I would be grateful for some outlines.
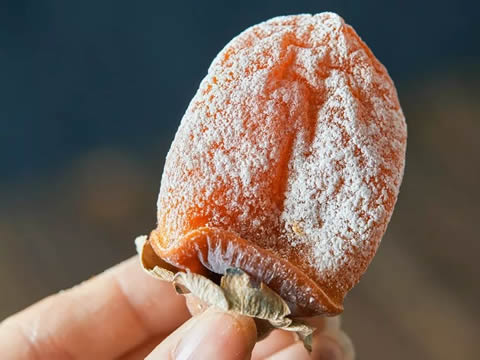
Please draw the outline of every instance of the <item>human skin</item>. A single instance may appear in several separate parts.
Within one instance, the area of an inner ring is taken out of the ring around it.
[[[257,343],[255,323],[251,318],[210,309],[199,315],[191,317],[187,309],[184,297],[176,294],[171,284],[151,278],[141,270],[137,258],[132,258],[70,289],[50,296],[6,319],[0,325],[0,353],[19,360],[54,359],[209,359],[214,358],[230,360],[261,359],[344,359],[342,347],[335,337],[321,331],[325,326],[325,319],[316,320],[320,331],[314,337],[313,351],[310,355],[290,333],[276,330],[266,339]]]

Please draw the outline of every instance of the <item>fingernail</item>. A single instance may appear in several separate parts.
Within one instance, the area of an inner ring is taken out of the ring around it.
[[[320,360],[353,360],[355,356],[352,343],[348,336],[342,330],[327,330],[314,338],[312,356],[313,359]]]
[[[344,360],[342,350],[336,342],[329,338],[324,336],[319,336],[321,337],[316,338],[313,345],[312,355],[312,359],[319,360]]]
[[[174,359],[179,360],[202,359],[213,359],[217,358],[230,359],[246,358],[249,353],[252,349],[255,343],[255,336],[256,332],[254,323],[251,319],[224,312],[220,312],[215,310],[208,310],[198,316],[193,325],[185,333],[174,351]]]
[[[336,316],[334,317],[329,317],[325,318],[325,323],[324,330],[339,330],[341,326],[341,318],[340,316]]]

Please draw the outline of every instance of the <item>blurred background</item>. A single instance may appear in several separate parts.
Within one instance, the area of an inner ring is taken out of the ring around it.
[[[277,15],[336,11],[354,27],[388,69],[396,84],[409,127],[407,165],[401,193],[391,224],[376,257],[360,284],[347,296],[343,324],[355,342],[359,359],[478,359],[480,326],[479,306],[480,240],[478,229],[480,210],[480,40],[479,3],[472,1],[299,1],[144,1],[135,3],[122,1],[78,2],[55,0],[1,0],[0,5],[0,320],[45,296],[71,286],[134,254],[133,239],[155,227],[156,200],[165,156],[181,117],[214,56],[231,38],[249,26]]]

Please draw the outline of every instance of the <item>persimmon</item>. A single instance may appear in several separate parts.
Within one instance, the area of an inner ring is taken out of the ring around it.
[[[406,144],[406,125],[394,85],[386,70],[352,28],[335,13],[278,17],[249,28],[233,39],[215,58],[183,118],[166,159],[158,202],[158,225],[147,240],[155,253],[173,269],[199,274],[215,280],[229,268],[240,268],[257,281],[265,284],[285,300],[293,316],[333,315],[342,312],[344,295],[358,282],[374,255],[392,214],[403,175]]]

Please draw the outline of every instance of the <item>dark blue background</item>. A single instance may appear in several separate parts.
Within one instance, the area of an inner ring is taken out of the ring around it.
[[[233,1],[144,1],[138,2],[114,1],[13,0],[0,2],[0,169],[0,182],[11,182],[54,171],[88,149],[106,146],[124,147],[141,154],[146,144],[170,141],[185,109],[214,56],[231,38],[247,27],[276,15],[306,12],[313,13],[328,10],[338,12],[354,27],[388,69],[399,89],[400,94],[408,81],[413,81],[435,68],[457,63],[459,58],[480,57],[478,3],[470,1]]]

